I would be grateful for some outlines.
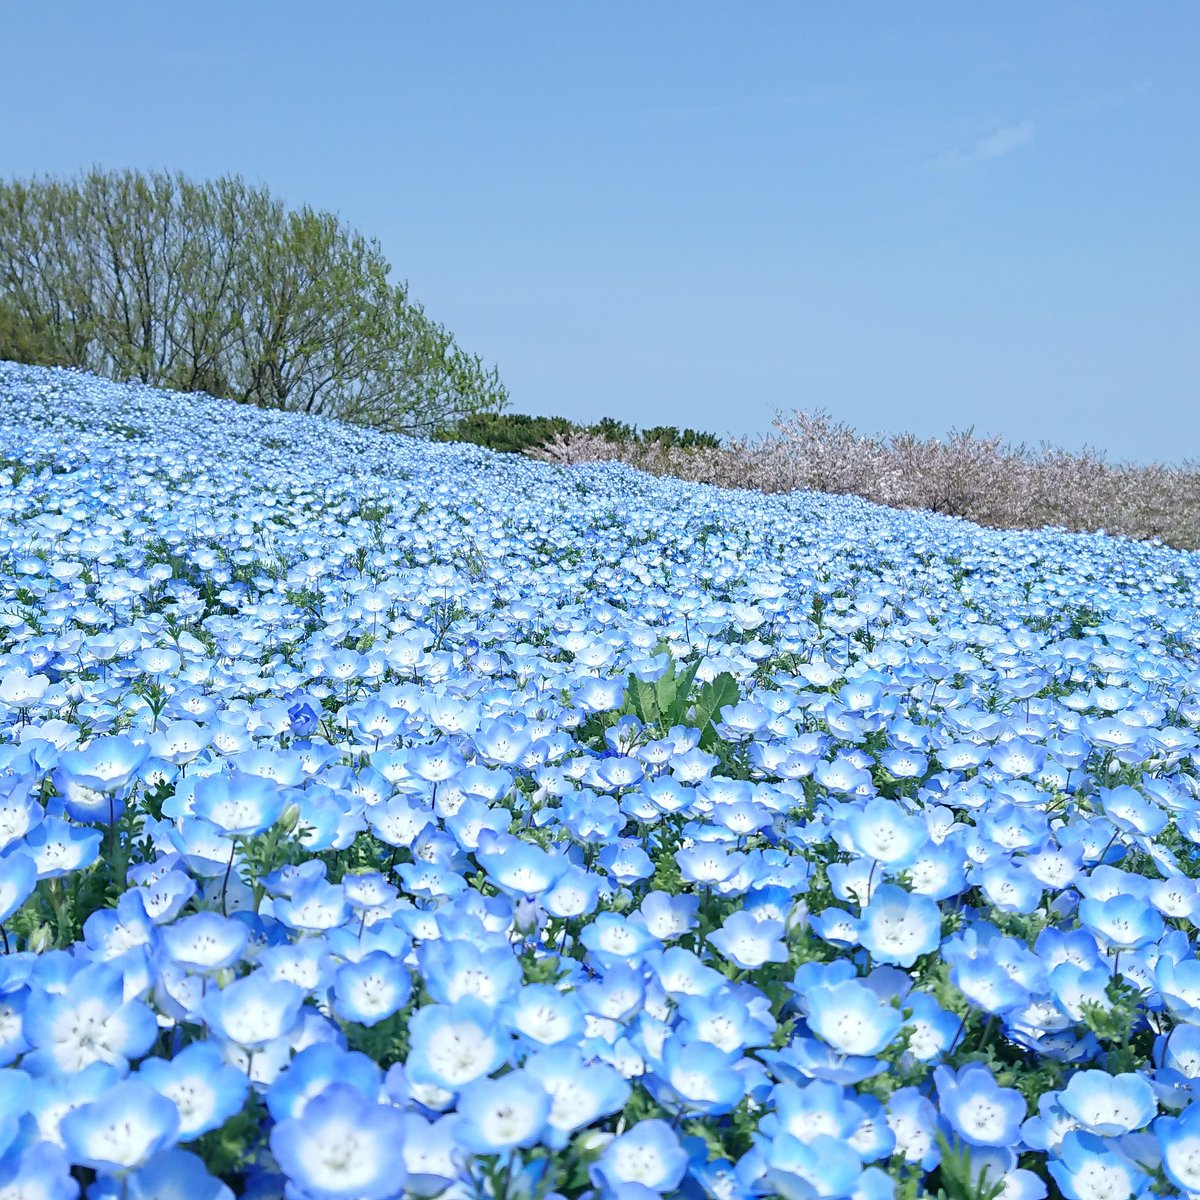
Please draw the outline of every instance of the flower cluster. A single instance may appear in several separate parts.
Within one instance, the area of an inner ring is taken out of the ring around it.
[[[304,417],[7,364],[0,382],[0,1198],[381,1200],[707,1197],[872,1200],[929,1194],[1013,1200],[1200,1194],[1200,557],[1101,536],[992,532],[949,518],[878,508],[854,497],[721,491],[602,464],[568,470],[455,445],[432,446]]]

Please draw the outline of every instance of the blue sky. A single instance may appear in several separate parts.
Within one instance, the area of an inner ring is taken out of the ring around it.
[[[970,426],[1017,441],[1096,446],[1121,459],[1200,457],[1200,158],[1198,151],[1200,6],[1189,3],[871,3],[426,0],[422,3],[76,3],[6,5],[4,102],[0,106],[0,174],[69,173],[91,164],[180,169],[199,177],[237,171],[293,201],[332,209],[378,240],[414,295],[468,347],[498,364],[518,410],[755,434],[768,429],[774,409],[825,407],[860,429],[935,433]]]

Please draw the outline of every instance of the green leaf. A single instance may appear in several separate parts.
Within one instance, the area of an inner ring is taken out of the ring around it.
[[[736,681],[728,672],[723,672],[712,681],[701,688],[693,710],[692,725],[702,731],[701,745],[705,745],[706,741],[710,744],[715,737],[715,731],[711,730],[711,724],[723,707],[738,703],[740,694]]]
[[[701,662],[697,658],[687,665],[678,675],[676,682],[676,695],[675,700],[669,710],[664,710],[664,718],[667,728],[684,723],[686,711],[693,683]]]
[[[642,680],[631,674],[629,678],[629,695],[632,700],[635,713],[645,724],[653,724],[657,721],[658,715],[657,695],[654,684]]]

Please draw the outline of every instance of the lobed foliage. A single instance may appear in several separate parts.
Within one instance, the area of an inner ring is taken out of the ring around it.
[[[408,1200],[760,1200],[1017,1200],[1200,1195],[1200,555],[1095,535],[988,531],[952,517],[877,507],[853,496],[716,490],[607,463],[567,470],[466,445],[435,445],[294,414],[104,382],[78,373],[0,366],[0,1197],[60,1200]]]
[[[759,440],[735,439],[718,448],[614,442],[591,431],[557,431],[553,440],[530,453],[546,461],[568,465],[617,459],[645,471],[718,486],[755,488],[768,492],[807,490],[862,497],[875,503],[957,516],[994,528],[1096,530],[1143,539],[1159,538],[1183,549],[1200,547],[1200,466],[1190,462],[1178,466],[1113,464],[1091,451],[1075,454],[1048,447],[1037,450],[1005,446],[1000,439],[958,430],[943,439],[921,440],[910,434],[866,437],[820,411],[776,416],[773,434]]]
[[[268,192],[233,176],[197,184],[178,174],[93,171],[74,180],[40,179],[0,183],[0,359],[86,369],[112,377],[207,393],[262,407],[329,415],[383,429],[426,435],[472,413],[499,410],[508,399],[496,372],[465,351],[409,297],[406,285],[393,285],[381,249],[332,215],[306,207],[290,210]]]

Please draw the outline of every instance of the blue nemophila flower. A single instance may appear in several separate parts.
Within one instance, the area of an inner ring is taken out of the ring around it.
[[[25,837],[22,848],[35,862],[39,879],[56,878],[88,867],[98,859],[102,833],[97,830],[92,830],[52,816],[48,816]]]
[[[464,997],[472,997],[493,1008],[515,995],[520,987],[522,978],[521,965],[507,944],[481,948],[478,942],[444,935],[441,939],[428,942],[420,949],[419,960],[427,991],[432,999],[441,1003],[451,1004]]]
[[[209,990],[203,1000],[202,1013],[209,1025],[221,1036],[247,1049],[257,1049],[292,1031],[299,1022],[304,995],[300,987],[288,982],[271,979],[264,971],[258,970],[218,990]]]
[[[1115,1076],[1099,1070],[1084,1070],[1074,1074],[1057,1098],[1057,1102],[1086,1132],[1112,1137],[1143,1128],[1157,1115],[1157,1106],[1152,1087],[1146,1079],[1136,1073],[1122,1073]]]
[[[650,1193],[660,1195],[671,1192],[680,1184],[688,1163],[688,1156],[675,1133],[666,1122],[656,1119],[642,1120],[609,1142],[589,1171],[594,1186],[604,1189],[607,1194],[619,1194],[625,1185],[636,1184]]]
[[[187,1046],[171,1059],[148,1058],[139,1065],[137,1077],[174,1103],[179,1115],[178,1139],[187,1142],[220,1126],[243,1107],[248,1088],[248,1080],[241,1071],[226,1063],[220,1049],[212,1042],[200,1041]]]
[[[1079,905],[1079,921],[1103,945],[1115,951],[1132,950],[1146,945],[1162,936],[1164,924],[1160,915],[1141,898],[1120,893],[1105,899],[1085,898]]]
[[[737,1052],[729,1053],[709,1043],[699,1042],[688,1044],[670,1038],[663,1046],[661,1056],[653,1065],[655,1079],[662,1082],[660,1086],[650,1085],[651,1092],[660,1103],[670,1111],[696,1112],[714,1116],[729,1113],[741,1100],[745,1092],[745,1080],[735,1069]]]
[[[974,1064],[963,1068],[956,1073],[945,1067],[935,1067],[934,1074],[941,1113],[956,1134],[971,1146],[988,1147],[1009,1147],[1020,1144],[1020,1126],[1026,1114],[1025,1101],[1018,1091],[1000,1086],[986,1066]]]
[[[905,1027],[912,1031],[908,1043],[908,1051],[919,1060],[929,1062],[950,1051],[963,1028],[959,1017],[941,1007],[932,995],[915,989],[904,998],[903,1007],[908,1013],[905,1020]]]
[[[247,837],[263,832],[278,821],[288,802],[288,793],[273,780],[243,772],[204,776],[197,780],[193,794],[192,809],[195,815],[209,822],[225,835]]]
[[[579,1042],[585,1030],[585,1015],[577,992],[563,992],[549,984],[533,984],[522,987],[501,1006],[501,1017],[511,1030],[536,1046],[557,1046]]]
[[[34,1141],[18,1154],[13,1153],[0,1158],[0,1190],[23,1200],[28,1197],[32,1200],[76,1200],[79,1194],[79,1184],[72,1174],[70,1161],[66,1153],[59,1145],[46,1141]]]
[[[915,1087],[905,1087],[897,1090],[889,1098],[887,1104],[887,1122],[895,1140],[895,1152],[903,1156],[906,1163],[919,1165],[926,1171],[934,1169],[940,1160],[940,1150],[937,1144],[937,1136],[940,1131],[937,1110],[932,1102]]]
[[[529,1147],[537,1141],[545,1127],[551,1111],[551,1097],[533,1074],[517,1069],[497,1079],[483,1078],[468,1084],[459,1094],[455,1106],[461,1120],[455,1135],[466,1150],[477,1154],[505,1153],[519,1147]]]
[[[358,961],[346,963],[339,967],[334,978],[334,1012],[341,1018],[370,1027],[399,1011],[407,1002],[412,990],[410,975],[406,968],[392,956],[382,951],[373,951]]]
[[[1100,1196],[1137,1196],[1145,1194],[1149,1178],[1139,1167],[1135,1157],[1122,1151],[1120,1147],[1109,1140],[1082,1131],[1070,1131],[1065,1135],[1054,1157],[1047,1158],[1047,1169],[1067,1200],[1093,1200]],[[1164,1166],[1170,1176],[1170,1169],[1164,1158]]]
[[[273,905],[274,915],[291,929],[309,932],[320,932],[337,928],[342,925],[348,916],[349,904],[344,889],[323,879],[315,879],[296,886],[289,897],[276,899]]]
[[[815,1034],[840,1054],[856,1057],[869,1057],[879,1054],[894,1038],[903,1024],[903,1015],[899,1009],[882,1001],[868,985],[856,979],[848,979],[841,982],[811,986],[803,992],[808,1025]]]
[[[494,884],[509,895],[538,896],[549,890],[571,865],[568,859],[546,852],[538,846],[513,837],[499,838],[477,851],[476,859]]]
[[[190,1152],[178,1148],[159,1152],[143,1166],[121,1180],[105,1179],[88,1190],[89,1200],[157,1200],[233,1200],[235,1192],[219,1179],[210,1174],[203,1160]]]
[[[180,1119],[175,1105],[151,1086],[137,1079],[128,1079],[115,1084],[96,1100],[74,1109],[63,1117],[60,1126],[62,1141],[73,1163],[107,1172],[124,1173],[143,1165],[158,1151],[170,1145],[178,1135]]]
[[[410,1080],[455,1092],[475,1080],[492,1073],[508,1059],[511,1036],[499,1026],[496,1013],[476,998],[468,995],[451,1004],[429,1004],[418,1009],[409,1022],[410,1052],[405,1066]]]
[[[335,1084],[353,1085],[367,1098],[377,1098],[384,1081],[383,1072],[375,1062],[365,1054],[346,1050],[333,1042],[320,1042],[301,1049],[271,1084],[266,1097],[268,1108],[275,1121],[302,1116],[309,1102]],[[403,1071],[397,1065],[388,1076],[388,1096],[400,1107],[407,1099],[407,1094],[400,1095],[392,1094],[396,1076],[392,1073]]]
[[[759,919],[747,912],[736,912],[727,917],[721,928],[708,935],[708,941],[729,961],[739,968],[752,970],[770,962],[786,962],[788,958],[787,948],[783,941],[785,928],[783,920]]]
[[[590,958],[601,964],[606,965],[641,959],[647,952],[660,948],[660,943],[648,930],[644,924],[634,919],[627,919],[617,913],[602,913],[580,931],[579,942],[590,951]]]
[[[758,1138],[753,1153],[761,1169],[762,1182],[766,1190],[787,1200],[810,1200],[812,1196],[849,1197],[855,1192],[863,1171],[863,1161],[854,1149],[839,1138],[819,1134],[806,1141],[785,1132],[769,1139]]]
[[[107,1063],[125,1071],[130,1061],[146,1053],[158,1035],[158,1026],[153,1011],[139,999],[125,1000],[122,973],[107,964],[98,963],[77,968],[63,986],[53,992],[34,989],[24,1013],[24,1037],[34,1049],[21,1061],[24,1068],[39,1075],[75,1073],[95,1062]]]
[[[854,848],[858,853],[896,870],[903,870],[929,840],[928,830],[920,818],[905,812],[896,802],[880,798],[869,801],[861,808],[850,813],[846,819],[846,827]]]
[[[161,936],[164,952],[175,962],[189,970],[199,973],[209,973],[228,968],[238,961],[247,943],[248,931],[244,924],[236,920],[222,917],[214,913],[201,912],[191,915],[163,928]]]
[[[406,1183],[402,1154],[406,1123],[400,1110],[366,1097],[353,1085],[335,1083],[309,1101],[300,1116],[286,1118],[275,1125],[270,1134],[270,1148],[290,1183],[315,1200],[389,1200],[402,1194]]]
[[[936,949],[940,942],[941,914],[936,902],[925,896],[911,894],[898,887],[885,884],[875,889],[867,906],[863,909],[859,927],[859,941],[876,962],[911,967],[919,956],[930,953]]]
[[[600,1062],[587,1064],[582,1053],[575,1047],[542,1051],[529,1057],[524,1064],[524,1071],[536,1080],[552,1100],[547,1119],[548,1128],[543,1140],[554,1150],[563,1150],[573,1133],[623,1108],[631,1092],[631,1086],[613,1066]]]

